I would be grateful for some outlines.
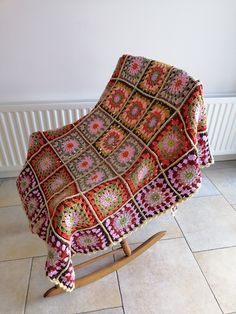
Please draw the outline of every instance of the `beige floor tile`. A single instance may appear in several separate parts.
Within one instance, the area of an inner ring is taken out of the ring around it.
[[[28,284],[28,281],[31,264],[31,259],[25,259],[21,260],[12,261],[4,262],[0,262],[0,276],[1,280],[0,291],[0,314],[19,314],[24,312],[24,308]]]
[[[1,182],[0,187],[0,207],[12,206],[21,204],[21,202],[16,186],[16,178],[12,178],[8,179],[5,179]]]
[[[183,235],[174,218],[171,214],[170,212],[162,214],[160,216],[144,225],[144,226],[131,234],[127,239],[129,243],[136,243],[143,242],[156,233],[163,230],[167,231],[166,235],[161,239],[173,238],[182,237]]]
[[[75,290],[71,293],[66,293],[55,297],[43,298],[43,293],[53,285],[48,280],[45,276],[44,266],[45,262],[45,258],[41,257],[42,258],[34,258],[30,283],[26,311],[27,314],[32,313],[56,314],[61,313],[71,314],[97,310],[121,306],[121,301],[116,274],[115,272],[93,283]],[[113,258],[109,257],[106,261],[101,262],[90,268],[90,271],[96,268],[111,262],[113,262]],[[86,258],[78,256],[77,255],[75,265],[80,259],[80,262],[88,258],[91,258],[92,255]],[[80,276],[86,275],[87,271],[81,270],[80,272]]]
[[[217,188],[225,197],[231,204],[236,204],[236,167],[232,168],[224,169],[211,170],[207,170],[206,173],[209,179],[215,184]]]
[[[221,312],[199,268],[184,239],[180,238],[158,242],[143,254],[133,261],[118,271],[118,273],[125,312],[127,314],[141,314],[145,313],[152,314],[201,314],[220,314]]]
[[[218,190],[216,188],[207,177],[203,174],[202,184],[200,189],[192,196],[194,197],[198,197],[214,195],[218,195],[220,194]]]
[[[5,260],[22,258],[36,256],[41,256],[46,254],[46,246],[44,242],[36,235],[32,234],[30,230],[28,225],[28,221],[26,215],[21,207],[17,206],[18,207],[12,207],[0,208],[0,248],[1,246],[0,255],[0,260]]]
[[[176,217],[181,229],[185,236],[193,252],[194,251],[198,251],[231,246],[236,245],[236,212],[222,196],[207,196],[209,197],[192,198],[183,204],[180,205]]]
[[[210,251],[195,253],[195,256],[213,291],[224,313],[230,313],[236,310],[236,267],[235,269],[236,261],[236,247],[231,248]]]
[[[87,314],[122,314],[124,313],[122,307],[118,307],[120,308],[106,309],[98,311],[90,312]]]

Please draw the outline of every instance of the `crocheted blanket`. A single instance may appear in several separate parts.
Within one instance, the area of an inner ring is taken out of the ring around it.
[[[187,199],[200,187],[201,179],[200,168],[214,163],[209,148],[206,121],[206,111],[203,100],[202,85],[182,70],[166,64],[141,57],[123,55],[119,60],[114,72],[101,97],[90,113],[73,123],[58,129],[33,133],[30,137],[27,160],[22,171],[17,179],[17,185],[32,231],[48,244],[48,255],[45,267],[47,276],[54,282],[70,292],[74,288],[75,276],[71,257],[77,253],[86,254],[107,248],[119,242],[145,223],[170,209],[175,208],[177,204]]]

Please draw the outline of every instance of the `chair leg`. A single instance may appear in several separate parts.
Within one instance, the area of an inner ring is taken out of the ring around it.
[[[124,252],[126,256],[130,256],[132,252],[127,240],[125,239],[121,241],[121,245]]]

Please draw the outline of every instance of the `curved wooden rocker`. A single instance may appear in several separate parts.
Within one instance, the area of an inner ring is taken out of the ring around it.
[[[131,261],[140,255],[144,252],[163,237],[166,233],[166,231],[160,231],[151,237],[132,251],[128,244],[127,240],[121,240],[121,247],[109,252],[91,259],[89,260],[74,266],[74,269],[79,269],[93,263],[106,257],[114,254],[123,250],[126,255],[120,258],[120,259],[109,265],[100,269],[80,278],[75,281],[75,289],[93,282],[117,270]],[[45,292],[44,297],[54,296],[65,292],[66,291],[58,286],[54,286]]]

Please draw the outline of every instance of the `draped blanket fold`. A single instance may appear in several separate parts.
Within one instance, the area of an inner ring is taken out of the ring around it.
[[[177,204],[189,198],[200,186],[202,178],[200,168],[213,163],[208,141],[206,115],[201,83],[182,70],[160,62],[124,54],[119,60],[114,72],[101,97],[90,113],[78,120],[59,129],[35,132],[30,136],[27,160],[17,180],[17,185],[25,211],[28,217],[31,230],[47,243],[48,253],[45,267],[47,276],[54,282],[68,291],[74,290],[75,276],[72,261],[73,254],[86,254],[105,249],[119,242],[147,222],[168,210],[173,210]]]

